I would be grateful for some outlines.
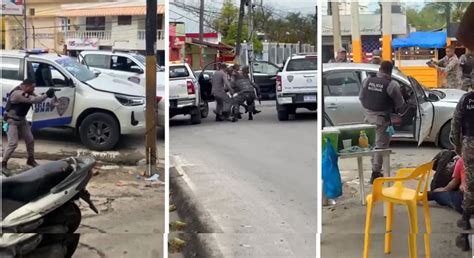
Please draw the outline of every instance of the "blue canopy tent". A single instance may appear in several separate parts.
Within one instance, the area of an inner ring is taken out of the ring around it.
[[[411,32],[408,37],[404,38],[397,38],[392,40],[392,48],[395,49],[409,47],[432,48],[442,48],[446,46],[447,36],[447,32]]]

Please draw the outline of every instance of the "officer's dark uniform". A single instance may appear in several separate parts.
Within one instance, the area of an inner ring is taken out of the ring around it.
[[[391,124],[391,115],[395,110],[400,111],[404,106],[405,102],[401,93],[399,84],[395,80],[391,80],[390,76],[378,71],[377,76],[368,78],[364,81],[362,89],[359,96],[361,103],[366,110],[365,122],[376,126],[376,137],[375,148],[380,149],[387,149],[390,143],[391,137],[387,131],[388,128]],[[383,157],[377,153],[372,160],[372,174],[371,183],[376,178],[382,176]]]
[[[465,91],[469,91],[470,89],[474,89],[474,53],[467,53],[463,55],[462,55],[460,59],[462,74],[462,85],[461,89]]]
[[[474,212],[474,92],[470,92],[463,95],[456,108],[452,122],[451,134],[450,138],[457,151],[461,151],[461,154],[464,160],[466,183],[466,189],[464,193],[463,208],[463,218],[458,223],[459,226],[466,229],[470,229],[469,219]]]

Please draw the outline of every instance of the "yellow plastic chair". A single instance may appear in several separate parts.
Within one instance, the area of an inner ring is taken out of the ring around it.
[[[417,203],[422,201],[424,217],[426,225],[426,232],[424,236],[426,258],[430,258],[430,248],[429,235],[431,232],[431,222],[427,194],[430,175],[434,163],[430,162],[422,165],[416,168],[404,168],[399,170],[395,177],[385,178],[376,178],[373,184],[373,192],[367,196],[367,210],[365,230],[364,249],[363,258],[368,258],[369,254],[370,232],[372,216],[373,203],[380,201],[388,203],[387,204],[385,243],[385,254],[391,253],[391,240],[394,204],[399,204],[407,206],[410,229],[408,238],[409,248],[409,258],[417,258],[416,239],[418,231]],[[410,181],[417,181],[416,189],[405,187],[404,183]],[[387,187],[383,185],[390,182],[394,183],[393,186]]]

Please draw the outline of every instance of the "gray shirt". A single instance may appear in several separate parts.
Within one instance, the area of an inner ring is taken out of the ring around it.
[[[371,111],[366,109],[366,112],[369,121],[370,120],[371,117],[376,118],[377,121],[370,121],[368,122],[375,124],[380,124],[384,121],[378,121],[380,117],[384,117],[393,113],[393,108],[397,113],[402,113],[405,106],[405,102],[402,94],[400,88],[400,86],[397,81],[391,79],[388,75],[378,72],[376,76],[380,78],[386,77],[391,80],[391,81],[387,88],[387,93],[393,101],[394,106],[387,106],[387,110],[382,112]],[[364,89],[368,87],[368,78],[363,81],[363,87],[359,94],[359,100],[363,103],[368,100],[364,93]]]
[[[226,92],[226,91],[230,90],[231,85],[229,80],[228,75],[224,70],[218,70],[213,74],[212,81],[212,93],[215,94],[221,94]]]

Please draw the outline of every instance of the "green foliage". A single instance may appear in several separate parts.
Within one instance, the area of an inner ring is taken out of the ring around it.
[[[429,31],[447,27],[446,26],[446,12],[447,8],[450,8],[451,22],[460,22],[461,19],[466,9],[470,2],[433,2],[425,5],[422,9],[418,11],[412,8],[407,8],[406,13],[407,15],[408,23],[414,27],[419,31]]]

